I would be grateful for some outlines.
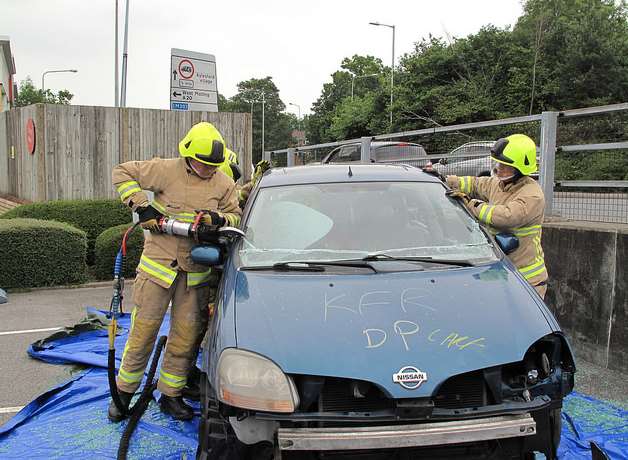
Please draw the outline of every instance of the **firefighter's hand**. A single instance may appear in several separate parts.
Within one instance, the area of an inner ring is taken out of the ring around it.
[[[223,227],[226,223],[226,219],[221,213],[214,211],[207,211],[204,215],[202,221],[204,223],[211,226]]]
[[[451,198],[458,199],[466,205],[470,200],[470,199],[467,194],[459,190],[446,190],[446,195]]]
[[[264,173],[266,171],[270,169],[271,167],[270,163],[266,160],[262,160],[256,164],[252,178],[252,181],[254,185]]]
[[[436,177],[443,182],[446,182],[446,179],[444,175],[443,175],[438,171],[434,169],[432,163],[428,162],[422,169],[423,172],[432,175]]]
[[[140,224],[143,229],[148,230],[152,232],[160,232],[159,224],[159,220],[164,216],[153,207],[149,205],[150,206],[144,207],[139,207],[135,209],[138,214]]]

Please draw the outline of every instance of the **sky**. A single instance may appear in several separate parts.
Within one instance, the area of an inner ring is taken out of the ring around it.
[[[357,54],[378,56],[387,66],[391,63],[392,29],[368,25],[373,21],[396,25],[395,59],[413,50],[414,44],[430,34],[442,37],[465,37],[489,23],[501,27],[514,24],[522,11],[521,0],[337,0],[333,1],[299,0],[256,1],[232,0],[130,0],[127,106],[165,109],[169,107],[170,58],[171,47],[216,55],[218,91],[229,98],[237,92],[237,83],[244,80],[272,76],[288,111],[298,114],[299,108],[288,103],[299,104],[302,115],[307,113],[334,71],[338,69],[343,58]],[[114,106],[114,40],[115,0],[0,0],[0,35],[9,35],[16,65],[18,82],[29,75],[40,88],[42,72],[49,70],[77,68],[78,73],[59,73],[46,76],[46,87],[54,90],[67,89],[74,94],[73,105]],[[120,57],[122,53],[124,10],[125,0],[119,0]]]

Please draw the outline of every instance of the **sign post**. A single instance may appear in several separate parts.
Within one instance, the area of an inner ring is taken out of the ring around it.
[[[216,78],[216,61],[214,55],[199,53],[192,51],[171,48],[170,96],[170,110],[187,111],[203,111],[218,112],[218,96]]]

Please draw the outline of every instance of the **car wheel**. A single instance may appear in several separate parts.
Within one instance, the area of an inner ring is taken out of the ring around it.
[[[478,177],[489,177],[491,175],[490,171],[481,171],[478,175]]]

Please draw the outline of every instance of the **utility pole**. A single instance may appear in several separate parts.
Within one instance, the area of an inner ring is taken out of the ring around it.
[[[126,0],[125,28],[124,39],[123,51],[122,72],[122,79],[121,96],[120,107],[126,107],[127,78],[128,44],[128,40],[129,6],[130,0]]]
[[[390,103],[390,129],[392,129],[393,117],[393,99],[394,77],[395,53],[395,36],[396,26],[394,25],[385,24],[377,22],[369,22],[370,25],[387,27],[392,29],[392,52],[391,75]]]
[[[119,13],[118,11],[119,1],[115,0],[115,71],[115,88],[114,101],[115,107],[119,107],[119,59],[118,55],[119,51],[118,40],[118,22]]]

